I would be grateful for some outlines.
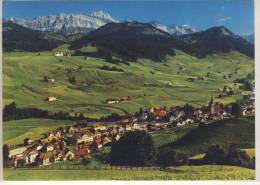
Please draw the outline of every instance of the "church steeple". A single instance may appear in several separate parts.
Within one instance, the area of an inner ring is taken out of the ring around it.
[[[209,102],[208,107],[211,108],[213,104],[213,97],[211,95],[211,98]]]

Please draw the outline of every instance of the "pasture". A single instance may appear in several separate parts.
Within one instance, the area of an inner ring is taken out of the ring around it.
[[[231,144],[235,144],[241,148],[255,148],[255,120],[248,118],[235,118],[233,119],[223,120],[217,121],[213,123],[193,129],[178,140],[167,144],[163,146],[168,146],[174,148],[174,149],[189,155],[191,157],[197,154],[201,154],[206,152],[209,147],[213,145],[218,144],[225,148],[229,147]],[[249,155],[253,155],[254,151],[248,150]]]
[[[13,169],[4,169],[4,179],[9,181],[16,180],[255,180],[255,170],[240,167],[226,166],[208,165],[203,166],[185,166],[170,168],[159,170],[143,169],[139,168],[127,169],[122,169],[113,167],[114,169],[100,169],[68,170],[47,170]]]
[[[114,112],[119,114],[132,113],[139,110],[140,107],[147,108],[153,106],[166,106],[181,105],[188,103],[198,107],[207,104],[212,95],[215,101],[226,103],[234,101],[242,97],[241,95],[251,93],[248,91],[244,91],[240,94],[225,98],[218,99],[219,89],[227,85],[231,85],[236,91],[239,86],[233,83],[234,79],[244,77],[254,70],[254,60],[236,52],[231,52],[227,54],[212,55],[202,59],[195,58],[180,51],[176,51],[176,56],[168,56],[164,62],[156,62],[146,59],[139,59],[138,62],[130,62],[130,65],[122,64],[111,64],[102,59],[90,57],[87,59],[81,56],[73,56],[55,57],[52,52],[42,52],[38,53],[28,52],[20,52],[4,53],[3,58],[3,104],[5,105],[15,101],[18,107],[35,107],[52,112],[65,111],[73,115],[77,113],[84,113],[84,115],[97,118],[108,115]],[[107,105],[105,101],[109,98],[120,98],[124,96],[131,96],[130,102],[122,102],[117,104]],[[104,65],[123,69],[123,72],[100,69]],[[204,76],[204,80],[194,82],[190,82],[185,79],[192,77],[196,78]],[[55,79],[54,83],[43,82],[44,75]],[[53,96],[58,99],[54,102],[47,102],[46,97]],[[66,51],[66,45],[58,48],[53,51],[54,52],[62,50]],[[229,80],[222,77],[231,73],[233,74]],[[74,84],[69,81],[71,77],[75,78]],[[167,82],[172,82],[174,86],[167,86]],[[208,72],[210,72],[211,77],[205,77]]]
[[[39,139],[41,138],[43,133],[54,130],[60,126],[72,125],[74,123],[71,121],[61,120],[39,119],[24,119],[22,120],[17,120],[5,122],[3,122],[3,142],[4,144],[8,144],[10,148],[12,148],[16,145],[19,144],[23,144],[24,139],[27,137],[33,139]]]

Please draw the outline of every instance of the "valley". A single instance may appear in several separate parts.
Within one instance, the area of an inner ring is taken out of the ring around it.
[[[132,114],[139,110],[140,107],[145,108],[157,106],[162,106],[183,105],[188,103],[196,107],[200,107],[208,102],[212,95],[216,101],[224,103],[229,103],[241,98],[245,94],[249,94],[249,91],[243,91],[239,94],[224,98],[218,98],[219,90],[225,86],[231,86],[235,90],[239,90],[239,85],[234,84],[235,79],[244,77],[249,73],[251,73],[254,66],[253,60],[236,52],[230,52],[226,54],[215,55],[200,59],[194,57],[177,50],[174,57],[170,56],[163,62],[154,62],[147,59],[140,59],[136,62],[129,65],[123,64],[116,65],[107,62],[103,59],[89,57],[89,59],[85,59],[81,56],[69,56],[57,57],[53,56],[53,52],[38,52],[34,53],[24,52],[14,52],[4,54],[3,73],[4,71],[4,106],[14,101],[19,107],[35,107],[53,112],[57,112],[62,110],[72,114],[79,113],[83,113],[87,116],[97,118],[110,114],[114,112],[121,114],[127,112]],[[131,100],[127,102],[122,102],[115,104],[107,105],[106,100],[110,98],[120,98],[124,96],[130,96]],[[123,70],[122,72],[101,69],[102,66],[107,66],[119,68]],[[186,79],[194,76],[194,78],[203,76],[206,78],[202,81],[190,82]],[[47,83],[42,81],[45,75],[56,80],[54,83]],[[53,96],[58,99],[54,102],[49,102],[45,100],[48,96]],[[75,76],[75,83],[69,83],[70,76]],[[69,70],[80,67],[81,66],[80,70],[76,72],[69,72]],[[230,79],[224,79],[224,76],[233,73]],[[239,67],[237,75],[233,72]],[[208,72],[212,74],[210,77],[206,77]],[[171,86],[166,84],[170,82],[174,84]],[[180,69],[182,69],[181,74],[177,74]]]
[[[12,17],[3,21],[3,129],[4,179],[9,180],[232,180],[255,179],[255,73],[254,45],[223,26],[215,26],[202,30],[187,24],[181,25],[169,24],[165,25],[159,22],[120,21],[102,10],[86,14],[59,14],[44,16],[38,16],[30,20]]]

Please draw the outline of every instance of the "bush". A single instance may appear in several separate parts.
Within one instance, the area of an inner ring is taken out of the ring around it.
[[[228,151],[226,154],[225,150],[218,145],[211,146],[208,150],[205,156],[202,160],[202,164],[210,164],[225,165],[229,165],[240,166],[254,169],[255,167],[255,158],[253,158],[251,159],[246,152],[241,150],[238,148],[233,144],[232,143],[229,147]]]
[[[237,148],[233,145],[232,144],[229,148],[228,154],[227,155],[225,159],[225,164],[237,166],[250,167],[254,167],[254,159],[251,160],[247,153],[246,152],[241,150]]]
[[[180,153],[179,153],[168,147],[161,149],[158,155],[157,164],[163,167],[169,166],[173,166],[186,165],[188,163],[188,159],[186,154]]]
[[[207,152],[203,159],[202,158],[202,163],[205,164],[223,164],[225,160],[225,150],[218,145],[214,145],[210,147]]]
[[[154,162],[156,155],[156,151],[154,146],[154,142],[149,134],[143,131],[137,131],[135,132],[130,132],[128,133],[117,142],[112,145],[110,156],[110,161],[111,165],[132,166],[151,166]]]

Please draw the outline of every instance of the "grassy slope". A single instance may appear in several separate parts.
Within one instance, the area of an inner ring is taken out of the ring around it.
[[[188,125],[190,126],[185,126],[177,128],[168,129],[164,130],[160,130],[151,132],[151,135],[155,143],[155,146],[158,147],[174,142],[180,139],[190,132],[191,131],[197,127],[197,125]]]
[[[22,144],[24,139],[28,137],[32,139],[39,139],[41,136],[41,134],[45,133],[59,127],[59,126],[72,125],[73,122],[69,121],[50,120],[48,119],[26,119],[22,120],[18,120],[5,122],[3,124],[3,133],[4,139],[3,137],[3,142],[11,147],[14,145],[18,144]]]
[[[123,170],[119,169],[117,170],[113,169],[103,170],[23,170],[19,169],[15,170],[7,169],[4,170],[4,179],[7,180],[251,180],[255,179],[255,170],[244,168],[239,167],[223,166],[181,166],[183,167],[172,168],[169,170],[160,171],[158,170]]]
[[[116,65],[107,63],[101,59],[91,58],[85,61],[84,57],[73,56],[69,57],[61,57],[64,61],[59,63],[59,58],[54,57],[52,52],[41,52],[41,56],[36,56],[37,53],[20,52],[9,53],[5,53],[3,59],[4,105],[14,101],[17,103],[18,107],[37,107],[55,112],[59,110],[67,111],[73,113],[82,112],[91,117],[98,117],[110,114],[112,112],[123,114],[121,108],[131,113],[133,113],[141,107],[145,107],[159,105],[180,105],[188,102],[196,106],[201,106],[208,102],[211,95],[215,97],[218,93],[218,89],[228,84],[233,85],[233,80],[237,78],[241,78],[245,76],[254,69],[254,64],[252,59],[241,55],[235,52],[216,56],[209,56],[203,59],[198,59],[178,51],[176,57],[168,57],[166,64],[153,62],[146,59],[140,59],[138,63],[132,63],[128,66],[123,64],[117,67],[123,68],[125,72],[106,71],[99,68],[105,64],[111,67]],[[68,81],[67,69],[77,67],[82,65],[82,70],[74,74],[77,81],[83,81],[92,84],[85,87],[71,85]],[[132,100],[127,103],[121,103],[111,106],[104,106],[104,102],[108,98],[122,97],[127,95],[131,96]],[[189,77],[205,76],[208,71],[213,73],[214,77],[206,79],[205,81],[193,83],[185,81]],[[56,83],[52,84],[41,82],[45,74],[56,79]],[[223,79],[223,76],[233,72],[237,67],[241,67],[237,75],[233,75],[232,79]],[[56,96],[59,100],[50,104],[43,100],[48,96]],[[241,98],[237,95],[230,98],[226,98],[219,100],[225,103]],[[184,67],[186,71],[177,76],[177,72],[180,66]],[[170,88],[166,86],[167,81],[172,81],[175,86]],[[64,45],[54,51],[62,50],[66,51],[66,45]]]
[[[204,153],[210,146],[215,144],[219,144],[225,147],[233,143],[238,145],[242,148],[249,148],[254,147],[255,143],[255,128],[254,121],[250,119],[244,118],[235,118],[237,119],[219,121],[215,123],[210,124],[204,127],[199,127],[191,131],[179,140],[168,145],[191,156],[198,154]]]
[[[255,157],[255,148],[248,148],[246,149],[242,149],[242,151],[245,151],[249,156],[251,158]],[[205,153],[201,153],[203,154],[197,154],[189,158],[190,159],[198,159],[196,160],[201,159],[205,156]]]

